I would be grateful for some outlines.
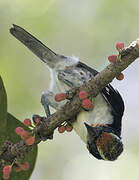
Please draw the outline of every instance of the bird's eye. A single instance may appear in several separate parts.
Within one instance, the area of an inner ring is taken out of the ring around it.
[[[80,72],[80,75],[83,75],[83,72]]]

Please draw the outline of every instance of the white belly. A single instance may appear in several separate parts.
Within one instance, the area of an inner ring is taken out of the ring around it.
[[[88,112],[89,111],[82,111],[78,114],[77,119],[77,121],[72,123],[73,127],[75,131],[86,144],[87,132],[87,130],[84,124],[84,122],[88,123],[89,125],[94,124],[111,124],[113,122],[113,118],[111,114],[109,113],[111,109],[110,108],[110,107],[105,100],[101,94],[99,94],[94,100],[94,109]]]

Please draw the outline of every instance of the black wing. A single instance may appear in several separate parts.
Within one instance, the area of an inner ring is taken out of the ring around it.
[[[108,85],[101,91],[103,95],[107,102],[111,105],[112,109],[112,116],[113,114],[114,119],[113,123],[110,125],[109,126],[116,130],[119,136],[120,136],[121,132],[121,122],[125,107],[124,104],[123,100],[121,96],[117,90],[115,90],[110,84]]]
[[[110,105],[112,109],[112,114],[114,118],[114,122],[110,125],[109,126],[115,130],[118,134],[120,137],[121,131],[121,122],[125,107],[124,104],[123,100],[121,96],[118,91],[113,88],[109,83],[105,88],[102,89],[101,93],[104,97],[105,99]],[[94,76],[98,74],[100,72],[98,72],[85,64],[81,62],[79,62],[78,67],[84,68],[91,72]]]

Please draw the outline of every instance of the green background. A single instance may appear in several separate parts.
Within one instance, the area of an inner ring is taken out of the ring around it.
[[[10,35],[9,30],[13,23],[21,26],[37,37],[57,53],[72,56],[77,56],[85,63],[101,71],[108,63],[107,56],[116,52],[115,47],[115,42],[122,41],[127,45],[134,40],[139,37],[139,0],[125,0],[121,1],[109,0],[58,0],[0,0],[0,75],[2,76],[8,96],[8,111],[19,119],[31,118],[32,114],[36,114],[45,115],[40,103],[40,97],[42,91],[49,88],[50,76],[48,68],[36,57],[14,38]],[[34,173],[32,175],[31,180],[79,180],[89,179],[98,180],[132,180],[130,179],[139,180],[139,175],[138,171],[139,165],[139,115],[138,111],[139,107],[138,95],[139,89],[139,61],[137,61],[124,71],[125,79],[121,82],[114,80],[112,84],[120,91],[124,99],[126,108],[123,120],[123,139],[125,146],[124,152],[116,162],[109,162],[99,161],[93,158],[88,152],[80,138],[74,132],[61,135],[55,132],[54,140],[46,143],[40,143],[39,148],[38,157]]]

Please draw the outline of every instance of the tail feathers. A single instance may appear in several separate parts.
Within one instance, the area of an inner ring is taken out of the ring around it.
[[[43,61],[51,68],[55,68],[54,67],[57,62],[59,58],[59,56],[47,47],[40,41],[33,36],[25,30],[19,26],[15,25],[12,25],[14,26],[10,29],[10,33],[17,39],[21,42],[37,56]]]

